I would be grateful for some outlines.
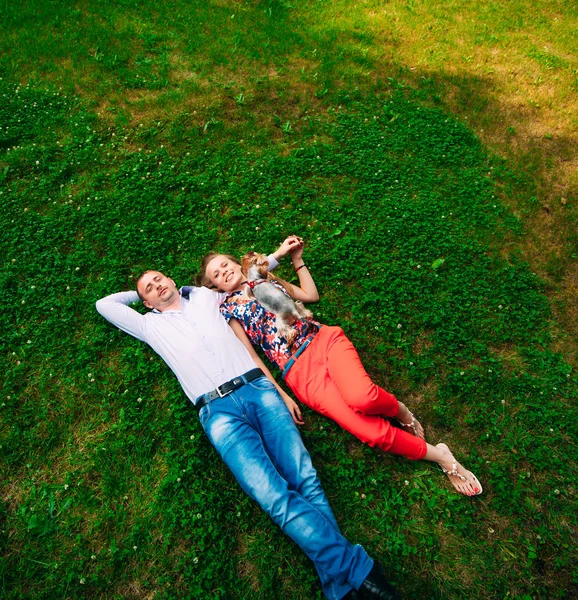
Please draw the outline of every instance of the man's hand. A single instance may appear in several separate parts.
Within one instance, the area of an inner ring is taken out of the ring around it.
[[[301,254],[303,251],[303,241],[301,237],[295,236],[288,236],[280,246],[273,254],[273,255],[278,261],[289,254],[293,257],[295,252],[301,249]]]

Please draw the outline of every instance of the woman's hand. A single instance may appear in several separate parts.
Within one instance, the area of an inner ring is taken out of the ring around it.
[[[304,243],[303,239],[295,236],[298,241],[292,245],[289,252],[291,256],[292,261],[294,265],[302,264],[302,256],[304,249]]]
[[[273,255],[278,261],[289,254],[293,257],[294,256],[293,252],[297,251],[300,246],[301,248],[301,254],[302,252],[303,240],[297,236],[288,236],[280,246],[273,254]]]
[[[282,398],[290,412],[294,422],[297,425],[303,425],[304,423],[300,409],[298,405],[289,395],[282,391],[281,394]]]

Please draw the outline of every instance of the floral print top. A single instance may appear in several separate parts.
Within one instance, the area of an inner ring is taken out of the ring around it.
[[[277,332],[275,314],[269,312],[254,298],[249,298],[240,290],[229,295],[220,305],[220,311],[227,321],[233,318],[238,319],[253,345],[261,347],[268,359],[282,370],[289,359],[301,346],[310,334],[318,331],[320,325],[315,321],[307,319],[300,319],[291,326],[297,330],[297,335],[291,346],[287,347],[287,340]],[[284,292],[288,295],[284,287],[277,282],[272,282]]]

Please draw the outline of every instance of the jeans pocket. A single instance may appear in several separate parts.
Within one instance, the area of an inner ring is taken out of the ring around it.
[[[204,406],[201,409],[198,416],[201,424],[204,429],[211,415],[210,404],[211,403],[209,403]]]
[[[257,390],[264,391],[272,390],[276,390],[274,383],[270,382],[268,378],[263,376],[245,384]]]

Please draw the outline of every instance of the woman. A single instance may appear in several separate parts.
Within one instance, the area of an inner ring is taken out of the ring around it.
[[[331,418],[362,441],[390,453],[401,455],[413,460],[425,459],[439,464],[458,492],[468,496],[482,494],[482,487],[475,475],[458,463],[447,446],[443,443],[433,446],[425,441],[423,428],[406,406],[385,390],[373,383],[363,367],[357,352],[340,327],[321,325],[314,320],[302,319],[293,324],[298,334],[291,345],[277,332],[275,316],[267,311],[254,299],[242,293],[246,278],[238,261],[229,255],[210,254],[203,259],[199,279],[200,284],[229,294],[221,305],[221,312],[235,330],[241,325],[253,344],[261,347],[267,357],[283,371],[283,378],[299,400],[314,410]],[[287,238],[276,254],[280,256],[290,254],[299,279],[299,287],[277,280],[276,284],[293,299],[305,302],[316,302],[319,298],[315,283],[302,258],[304,245],[302,239],[296,236]],[[301,413],[297,405],[287,403],[297,423],[302,423]],[[387,418],[395,418],[404,429],[393,427]]]

